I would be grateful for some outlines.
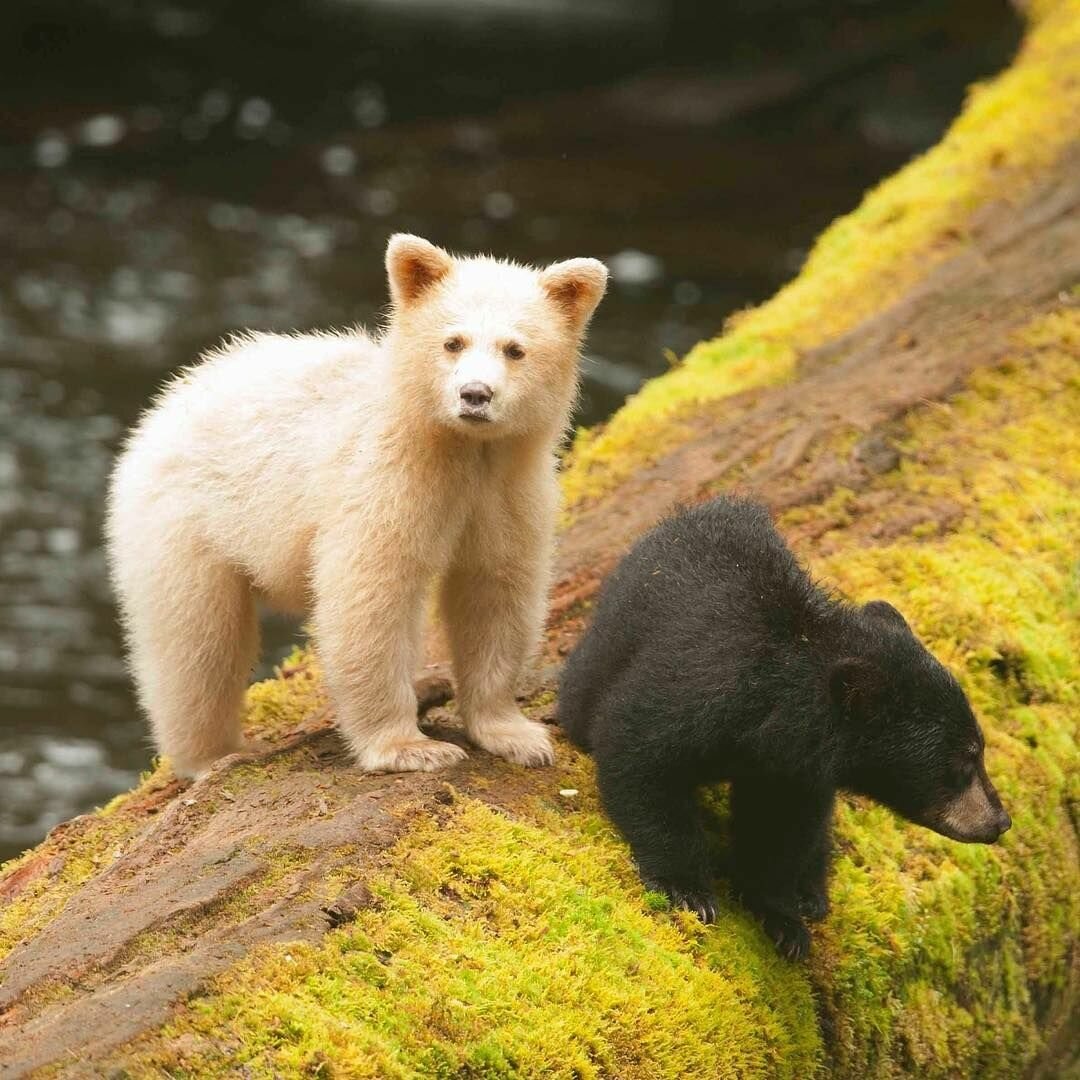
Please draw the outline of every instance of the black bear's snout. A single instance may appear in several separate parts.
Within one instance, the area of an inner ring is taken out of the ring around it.
[[[996,816],[993,820],[986,822],[983,826],[956,837],[962,841],[970,843],[992,844],[999,840],[1003,834],[1011,825],[1011,819],[1003,811],[1001,816]]]
[[[981,766],[976,775],[964,790],[951,798],[923,823],[943,835],[962,842],[973,843],[995,843],[1012,825],[1011,817],[1002,805],[997,793]]]
[[[459,392],[462,402],[473,408],[480,408],[490,403],[493,397],[493,389],[483,382],[475,381],[462,386]]]

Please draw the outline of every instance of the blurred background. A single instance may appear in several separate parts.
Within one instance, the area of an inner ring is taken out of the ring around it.
[[[49,827],[129,787],[151,756],[128,684],[101,549],[102,495],[118,440],[167,373],[240,326],[281,330],[374,321],[385,299],[381,251],[391,231],[411,230],[459,251],[488,251],[538,263],[583,254],[607,260],[614,282],[591,331],[579,423],[597,423],[674,355],[717,332],[729,312],[765,298],[797,271],[815,234],[873,184],[938,139],[972,82],[1001,68],[1017,45],[1020,25],[1002,0],[325,0],[6,0],[0,19],[0,760],[0,860],[36,842]],[[297,627],[269,620],[264,672],[291,647]]]

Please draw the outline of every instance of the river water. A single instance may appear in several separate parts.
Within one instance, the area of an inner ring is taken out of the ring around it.
[[[590,336],[580,423],[599,421],[672,356],[717,332],[728,313],[766,296],[796,271],[813,236],[870,185],[937,138],[972,80],[999,69],[1016,43],[1017,26],[1004,5],[767,3],[743,12],[729,35],[694,3],[525,0],[481,4],[345,2],[207,5],[87,1],[85,5],[15,4],[0,60],[7,74],[0,110],[0,859],[36,842],[52,824],[100,803],[131,784],[151,756],[130,692],[101,550],[102,493],[116,444],[165,375],[234,328],[291,329],[374,321],[386,299],[380,258],[390,232],[411,230],[455,249],[493,251],[537,263],[581,254],[605,258],[614,278]],[[297,636],[294,625],[270,621],[265,671]]]

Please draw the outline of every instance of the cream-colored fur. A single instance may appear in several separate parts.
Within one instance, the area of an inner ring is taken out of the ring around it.
[[[386,257],[393,307],[386,330],[375,339],[360,331],[292,336],[253,334],[236,338],[173,381],[135,429],[116,466],[110,490],[107,531],[112,576],[128,634],[132,669],[159,747],[180,774],[198,775],[217,758],[240,748],[241,697],[258,652],[257,597],[276,609],[309,615],[341,730],[361,767],[368,770],[430,770],[457,761],[465,751],[419,732],[411,679],[418,664],[424,596],[432,577],[441,577],[441,604],[454,662],[459,709],[471,742],[526,766],[552,762],[547,730],[524,717],[514,701],[519,679],[541,632],[546,607],[557,496],[554,454],[575,397],[581,335],[606,286],[606,270],[596,260],[573,260],[538,271],[486,258],[458,259],[414,236],[392,237]],[[493,392],[488,403],[476,398],[477,386]]]

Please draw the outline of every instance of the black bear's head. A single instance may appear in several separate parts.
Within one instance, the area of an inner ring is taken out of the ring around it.
[[[897,609],[882,601],[872,601],[856,612],[853,637],[846,644],[850,654],[836,661],[829,670],[829,693],[847,752],[843,779],[845,786],[882,802],[910,820],[958,841],[992,843],[1012,824],[984,767],[984,735],[957,680],[923,647]]]

